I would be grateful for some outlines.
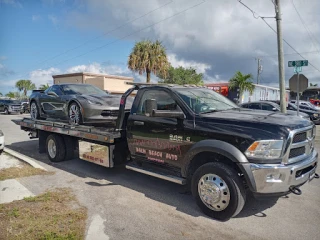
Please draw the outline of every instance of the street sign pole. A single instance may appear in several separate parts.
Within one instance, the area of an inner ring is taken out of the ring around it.
[[[300,96],[299,91],[300,93],[299,86],[299,71],[297,71],[297,116],[299,116],[299,102]]]

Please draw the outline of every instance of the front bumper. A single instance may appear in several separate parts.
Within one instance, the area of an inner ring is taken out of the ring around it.
[[[295,186],[300,186],[309,180],[315,172],[317,167],[318,159],[318,153],[315,151],[313,151],[312,155],[300,162],[288,165],[278,164],[259,164],[249,163],[243,164],[247,172],[250,177],[251,183],[253,187],[253,192],[259,194],[270,194],[285,193],[289,192],[289,188]]]

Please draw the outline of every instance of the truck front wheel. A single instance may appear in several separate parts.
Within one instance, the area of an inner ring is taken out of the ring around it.
[[[63,139],[62,136],[55,134],[50,134],[47,138],[46,143],[46,147],[48,158],[53,162],[59,162],[65,160],[66,152],[66,147]]]
[[[213,218],[223,221],[225,221],[238,214],[242,209],[245,203],[246,196],[245,189],[241,180],[236,171],[227,165],[217,162],[210,162],[212,163],[207,163],[199,167],[195,172],[192,178],[192,183],[191,185],[192,193],[196,200],[197,204],[205,214]]]

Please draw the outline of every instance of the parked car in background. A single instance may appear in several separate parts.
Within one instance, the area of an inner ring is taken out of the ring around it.
[[[26,113],[30,113],[30,111],[29,102],[27,101],[22,101],[21,104],[21,108],[20,112],[21,114]]]
[[[41,119],[52,118],[64,120],[68,120],[72,124],[95,123],[113,122],[117,119],[121,96],[122,95],[112,95],[90,84],[56,84],[58,85],[53,85],[44,91],[34,91],[30,97],[30,114],[32,119]],[[133,99],[127,99],[126,108],[130,111]]]
[[[246,103],[239,105],[243,108],[246,108],[260,110],[272,111],[276,112],[280,112],[280,106],[276,103],[268,101],[260,101],[258,102],[252,102]],[[310,119],[309,115],[301,112],[299,116],[306,119]],[[294,111],[289,110],[288,109],[287,114],[292,115],[296,115],[298,114]]]
[[[309,115],[310,119],[316,124],[320,124],[320,113],[316,108],[312,108],[302,105],[299,108],[299,112],[302,112]],[[296,112],[298,108],[297,107],[296,105],[292,103],[288,103],[288,105],[287,110],[291,110]]]
[[[3,112],[4,114],[19,113],[20,113],[21,108],[21,104],[20,101],[16,100],[4,99],[0,99],[0,112]]]
[[[2,131],[0,129],[0,154],[3,152],[5,143],[4,140],[4,135]]]
[[[299,101],[299,105],[300,107],[303,106],[307,107],[311,109],[315,109],[319,111],[320,111],[320,107],[315,106],[315,105],[308,101]]]

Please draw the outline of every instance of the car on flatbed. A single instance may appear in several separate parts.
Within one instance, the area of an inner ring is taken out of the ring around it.
[[[220,94],[202,87],[168,85],[136,84],[121,97],[117,121],[115,129],[80,125],[76,126],[65,123],[30,119],[14,120],[24,130],[30,132],[31,138],[39,138],[39,152],[46,152],[51,161],[61,161],[72,158],[77,150],[81,159],[107,167],[123,164],[128,169],[176,183],[181,184],[186,192],[191,192],[197,204],[206,215],[219,220],[227,220],[240,212],[246,201],[247,191],[257,197],[266,196],[281,196],[290,193],[301,194],[301,186],[314,178],[319,178],[316,172],[318,161],[318,154],[314,148],[315,126],[311,121],[297,116],[287,116],[279,112],[258,111],[241,108]],[[129,113],[125,108],[127,97],[136,89],[137,93]]]
[[[119,106],[119,103],[121,96],[117,95],[111,95],[95,86],[88,84],[68,84],[57,84],[53,85],[44,91],[37,90],[32,93],[30,97],[30,114],[32,119],[45,119],[50,118],[68,121],[70,124],[82,124],[89,123],[91,124],[113,122],[117,119]],[[131,98],[127,101],[132,103]],[[128,110],[131,107],[128,103]]]

